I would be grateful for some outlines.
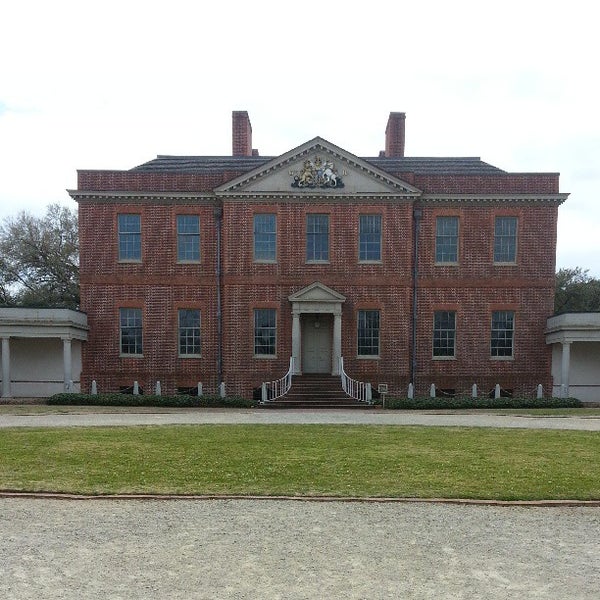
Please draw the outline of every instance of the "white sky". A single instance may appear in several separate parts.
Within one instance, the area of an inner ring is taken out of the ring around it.
[[[161,154],[231,155],[231,110],[248,110],[253,128],[253,145],[263,155],[278,155],[318,135],[359,156],[376,156],[384,146],[384,132],[389,111],[407,112],[406,156],[474,156],[510,172],[561,172],[561,191],[572,195],[560,209],[557,267],[581,267],[600,277],[600,139],[598,59],[600,55],[595,4],[587,0],[449,1],[343,0],[288,2],[265,0],[162,1],[146,0],[18,0],[0,6],[0,220],[24,209],[39,214],[52,201],[74,206],[64,189],[76,188],[76,169],[128,169]]]

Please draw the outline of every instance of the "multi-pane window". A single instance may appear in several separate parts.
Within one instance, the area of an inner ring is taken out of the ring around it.
[[[459,221],[457,216],[441,216],[436,218],[436,248],[435,261],[438,263],[454,263],[458,262],[458,233]]]
[[[496,217],[495,221],[494,242],[494,262],[499,263],[514,263],[516,260],[517,238],[517,217]]]
[[[514,311],[492,311],[491,332],[491,357],[513,357],[514,328]]]
[[[381,261],[381,215],[360,215],[359,222],[359,261]]]
[[[455,357],[456,326],[456,315],[454,311],[434,311],[433,342],[433,357]]]
[[[276,309],[254,309],[254,355],[275,356],[276,354]]]
[[[177,257],[178,261],[200,261],[200,220],[198,215],[177,215]]]
[[[119,260],[126,260],[137,261],[141,260],[141,215],[137,214],[118,214],[118,244]]]
[[[327,262],[329,259],[329,215],[325,214],[308,214],[306,221],[306,256],[308,262]]]
[[[120,308],[120,348],[121,354],[138,355],[142,355],[142,310],[139,308]]]
[[[179,309],[178,314],[179,351],[179,355],[201,355],[200,315],[200,310],[196,309]]]
[[[380,334],[380,312],[377,310],[359,310],[357,317],[357,343],[359,356],[379,356]]]
[[[275,262],[276,258],[276,214],[254,214],[254,226],[253,230],[254,236],[254,260],[262,262]]]

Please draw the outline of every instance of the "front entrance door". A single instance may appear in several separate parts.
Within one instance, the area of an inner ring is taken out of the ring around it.
[[[332,369],[332,315],[328,314],[304,314],[302,317],[302,373],[331,373]]]

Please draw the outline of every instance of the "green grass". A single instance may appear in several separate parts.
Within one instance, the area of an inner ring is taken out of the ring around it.
[[[188,425],[155,427],[10,429],[0,430],[0,489],[20,491],[49,491],[94,494],[139,493],[393,497],[498,499],[505,500],[567,499],[600,500],[600,434],[594,432],[465,428],[317,425]]]

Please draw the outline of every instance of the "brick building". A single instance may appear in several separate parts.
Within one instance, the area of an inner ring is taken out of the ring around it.
[[[568,196],[560,193],[557,173],[509,173],[474,158],[418,158],[405,156],[405,114],[391,112],[385,134],[385,148],[378,157],[361,158],[318,137],[278,157],[262,157],[252,147],[252,131],[247,112],[233,112],[232,157],[162,156],[127,171],[78,171],[78,188],[69,192],[79,204],[82,310],[88,314],[89,336],[83,355],[82,390],[95,379],[100,390],[116,390],[137,381],[148,390],[160,379],[163,393],[196,386],[199,381],[212,393],[223,380],[229,392],[249,397],[262,382],[283,376],[293,355],[295,372],[339,374],[339,358],[344,357],[345,370],[357,380],[388,384],[390,393],[401,395],[412,380],[417,394],[426,394],[432,382],[441,390],[469,393],[474,382],[484,394],[496,384],[516,394],[529,393],[538,383],[551,390],[551,351],[543,339],[546,320],[553,312],[557,208]]]

